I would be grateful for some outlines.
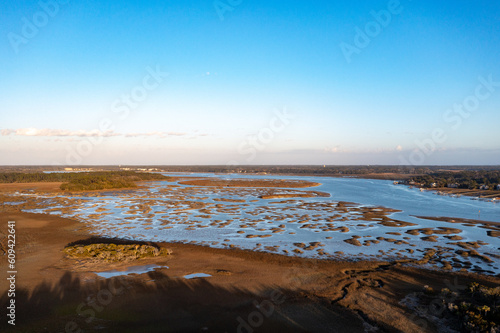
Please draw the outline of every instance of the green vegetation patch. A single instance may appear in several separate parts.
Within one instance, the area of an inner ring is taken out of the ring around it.
[[[145,258],[149,258],[161,256],[167,256],[171,254],[171,250],[148,245],[128,244],[124,245],[110,244],[105,244],[101,243],[99,244],[81,245],[67,246],[63,251],[68,258],[77,259],[94,259],[113,262],[118,261],[127,261]]]
[[[132,171],[110,171],[108,172],[79,172],[57,173],[18,173],[14,172],[6,173],[0,173],[0,183],[21,183],[44,182],[64,182],[60,188],[66,191],[75,191],[98,190],[108,189],[129,188],[138,187],[134,182],[141,181],[169,180],[169,177],[154,173],[144,173]]]
[[[450,171],[436,172],[424,175],[412,177],[412,180],[419,184],[423,184],[424,187],[430,187],[434,184],[438,187],[445,187],[451,184],[455,185],[457,188],[466,189],[477,189],[483,185],[487,186],[492,190],[496,189],[500,182],[500,170],[479,170],[477,171],[468,171],[452,172]]]

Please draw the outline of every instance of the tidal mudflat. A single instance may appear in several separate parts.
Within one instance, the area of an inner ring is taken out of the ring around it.
[[[96,235],[146,241],[187,243],[219,248],[236,248],[283,254],[290,256],[344,260],[388,260],[449,270],[476,272],[495,275],[500,273],[500,205],[463,198],[444,197],[399,186],[394,186],[390,181],[342,178],[257,176],[199,174],[169,174],[174,177],[169,181],[146,183],[141,187],[133,190],[75,193],[62,193],[24,190],[14,193],[6,193],[1,198],[4,206],[15,205],[17,209],[28,212],[48,213],[76,219],[85,224],[90,232]]]

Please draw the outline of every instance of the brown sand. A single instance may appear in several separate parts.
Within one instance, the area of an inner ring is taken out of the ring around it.
[[[0,183],[0,192],[13,192],[20,191],[18,192],[28,191],[32,190],[38,192],[61,192],[60,187],[63,182],[37,182],[33,183]]]
[[[16,329],[41,332],[59,332],[76,327],[86,332],[170,332],[179,331],[236,332],[241,322],[252,323],[255,332],[363,332],[366,327],[375,326],[386,332],[436,332],[434,325],[398,303],[409,294],[420,291],[426,284],[438,290],[449,286],[447,281],[456,279],[461,285],[474,281],[489,285],[500,284],[499,278],[468,274],[447,273],[404,267],[397,263],[371,262],[341,262],[294,258],[273,254],[239,250],[216,249],[184,244],[158,244],[173,250],[172,256],[125,263],[96,263],[65,258],[61,250],[69,243],[90,238],[83,224],[71,220],[44,214],[14,213],[0,213],[2,239],[5,235],[7,221],[16,221],[17,263],[16,300],[17,308]],[[92,272],[113,269],[124,270],[127,266],[153,264],[170,267],[153,272],[104,280]],[[193,273],[211,274],[209,278],[186,280],[181,277]],[[9,331],[6,322],[5,317],[0,323],[0,330]],[[6,306],[8,299],[5,292],[0,300],[0,306]],[[2,278],[0,285],[2,291],[9,289],[6,280]],[[7,271],[5,255],[0,264],[0,270]],[[261,304],[261,312],[254,305]]]

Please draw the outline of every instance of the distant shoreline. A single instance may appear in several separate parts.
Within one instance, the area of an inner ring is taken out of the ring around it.
[[[500,170],[500,166],[423,166],[419,167],[401,166],[311,166],[304,165],[294,166],[240,166],[236,167],[218,166],[210,166],[136,166],[132,167],[108,166],[55,167],[51,166],[0,166],[0,172],[39,172],[43,171],[72,172],[90,171],[94,172],[111,171],[133,171],[145,173],[158,173],[177,174],[182,173],[197,174],[201,173],[217,175],[234,174],[242,175],[265,176],[323,177],[367,179],[397,181],[406,181],[416,177],[426,176],[431,172],[455,172],[476,170],[477,171],[495,171]],[[427,191],[436,191],[437,194],[455,196],[466,196],[483,200],[496,202],[500,201],[500,191],[496,190],[464,189],[442,187],[436,188],[423,187],[416,184],[412,185]],[[396,169],[402,170],[404,172],[389,172]],[[373,171],[369,172],[358,173],[361,171]]]
[[[427,188],[419,187],[425,191],[432,191],[439,195],[456,196],[456,197],[465,196],[473,198],[484,199],[482,200],[486,201],[500,202],[500,191],[484,190],[479,190],[475,189],[473,190],[467,189],[445,188]],[[410,184],[405,186],[411,186]]]

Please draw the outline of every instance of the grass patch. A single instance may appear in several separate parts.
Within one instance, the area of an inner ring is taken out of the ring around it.
[[[144,173],[132,171],[111,171],[107,172],[81,172],[59,173],[0,173],[0,183],[22,183],[45,182],[65,182],[59,187],[65,191],[78,191],[129,188],[138,187],[134,182],[141,181],[168,180],[170,177],[155,173]]]
[[[109,262],[128,261],[146,258],[151,258],[161,256],[167,256],[171,254],[171,250],[151,245],[130,244],[98,243],[99,244],[79,245],[66,246],[63,251],[68,258],[77,259],[92,259]]]

